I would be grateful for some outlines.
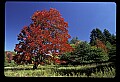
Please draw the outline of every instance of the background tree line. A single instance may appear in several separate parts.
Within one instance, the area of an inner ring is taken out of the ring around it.
[[[64,54],[66,55],[63,55],[59,58],[62,60],[68,61],[67,65],[68,64],[76,64],[85,63],[100,62],[104,62],[106,61],[111,62],[115,62],[116,58],[116,35],[112,34],[106,29],[105,28],[103,32],[98,28],[96,28],[92,30],[90,36],[90,42],[85,41],[81,41],[77,38],[79,37],[73,37],[72,40],[68,41],[68,42],[75,50],[73,52],[69,53],[70,52],[66,53]]]

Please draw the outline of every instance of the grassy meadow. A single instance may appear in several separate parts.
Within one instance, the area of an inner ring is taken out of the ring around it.
[[[95,65],[97,64],[87,65],[75,65],[77,66],[69,65],[43,65],[45,66],[40,65],[39,64],[38,69],[34,70],[32,68],[33,65],[32,64],[28,65],[20,65],[12,67],[5,67],[4,70],[4,75],[7,77],[85,77],[100,78],[114,78],[116,73],[115,72],[115,67],[113,63],[104,63],[106,64],[101,64]]]

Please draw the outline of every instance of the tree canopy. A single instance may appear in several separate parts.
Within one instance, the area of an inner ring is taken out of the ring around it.
[[[24,26],[24,28],[23,28],[18,36],[19,43],[17,44],[16,45],[14,51],[18,53],[16,54],[22,55],[23,55],[23,56],[27,54],[27,56],[34,57],[34,56],[38,57],[35,59],[38,59],[40,55],[47,54],[49,50],[51,52],[53,56],[62,54],[69,51],[69,52],[73,50],[73,49],[67,42],[70,37],[69,33],[68,35],[68,29],[67,31],[68,25],[68,23],[64,21],[64,19],[61,15],[59,11],[53,8],[52,7],[49,11],[45,10],[40,11],[36,11],[33,15],[31,19],[32,21],[32,23],[28,26]],[[57,51],[60,54],[56,54]]]

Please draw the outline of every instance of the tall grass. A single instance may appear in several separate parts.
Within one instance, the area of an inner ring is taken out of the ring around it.
[[[90,78],[91,77],[94,77],[97,78],[95,77],[99,78],[97,77],[102,78],[109,78],[107,77],[112,78],[114,78],[116,74],[115,72],[115,68],[111,67],[112,68],[108,67],[110,68],[104,67],[103,69],[105,70],[103,71],[100,70],[99,73],[96,68],[96,72],[91,74]]]
[[[4,75],[7,77],[90,77],[94,78],[92,77],[97,78],[114,78],[115,76],[115,68],[113,67],[104,67],[99,70],[98,69],[97,67],[96,69],[96,70],[91,73],[89,74],[91,75],[86,74],[89,72],[85,72],[90,70],[87,70],[94,67],[94,68],[97,66],[93,65],[89,66],[91,65],[78,66],[66,66],[52,65],[53,66],[49,65],[43,66],[39,65],[38,68],[39,69],[33,70],[32,70],[32,65],[26,66],[28,65],[21,65],[19,66],[13,67],[11,68],[5,67]],[[17,68],[16,70],[14,69]],[[31,69],[27,69],[30,68],[31,68]]]

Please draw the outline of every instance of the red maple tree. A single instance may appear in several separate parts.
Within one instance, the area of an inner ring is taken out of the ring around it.
[[[45,10],[40,11],[36,11],[33,15],[31,19],[32,19],[32,23],[28,26],[24,26],[24,27],[21,31],[21,32],[18,36],[19,43],[17,44],[16,45],[14,51],[18,53],[16,54],[23,55],[29,54],[26,56],[29,56],[27,59],[32,59],[30,57],[34,58],[34,67],[36,68],[39,62],[42,62],[42,58],[44,59],[46,53],[48,53],[48,51],[51,51],[53,57],[52,59],[56,61],[54,57],[55,55],[59,55],[64,53],[65,52],[69,52],[73,51],[73,48],[67,42],[70,37],[70,36],[67,29],[68,27],[68,23],[64,21],[64,20],[58,10],[55,9],[51,7],[49,11]],[[60,54],[55,54],[57,52]],[[43,57],[40,57],[41,56]]]

